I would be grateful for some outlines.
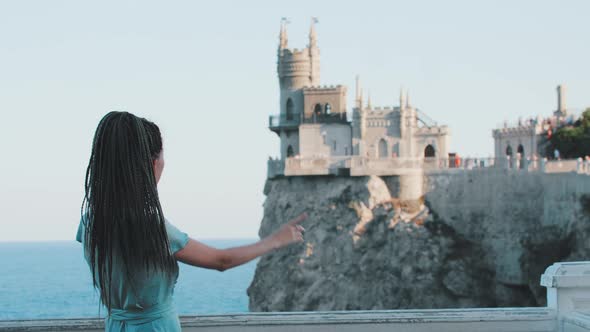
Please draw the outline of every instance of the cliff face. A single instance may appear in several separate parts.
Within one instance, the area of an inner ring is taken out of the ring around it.
[[[259,233],[262,238],[303,211],[307,211],[310,217],[302,224],[306,229],[304,243],[279,250],[260,259],[254,279],[248,290],[251,311],[347,310],[380,309],[521,306],[545,305],[544,290],[538,286],[540,275],[546,267],[556,261],[590,259],[590,245],[587,240],[590,233],[590,202],[585,194],[590,192],[590,178],[572,174],[546,175],[487,170],[450,174],[429,175],[423,180],[427,194],[420,200],[399,201],[399,177],[296,177],[268,180],[265,187],[264,215]]]

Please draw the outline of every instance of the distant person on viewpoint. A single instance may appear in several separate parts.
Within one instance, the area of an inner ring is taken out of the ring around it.
[[[181,331],[178,316],[172,302],[172,295],[178,275],[178,261],[195,266],[222,271],[243,264],[271,251],[303,240],[303,227],[298,224],[308,217],[305,213],[286,223],[271,235],[254,244],[221,250],[210,247],[190,238],[165,219],[158,195],[157,184],[162,174],[164,163],[162,140],[159,129],[154,123],[126,112],[109,112],[100,122],[95,134],[85,181],[85,193],[77,235],[77,240],[83,244],[84,253],[93,277],[93,285],[100,291],[100,299],[109,312],[105,320],[105,331],[163,331],[170,332]]]

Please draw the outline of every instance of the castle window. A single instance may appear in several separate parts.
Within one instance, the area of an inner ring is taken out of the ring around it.
[[[524,156],[524,148],[522,144],[520,144],[517,149],[517,153],[519,153],[522,159]]]
[[[290,144],[287,148],[287,157],[292,157],[294,156],[294,152],[292,147]]]
[[[286,120],[288,121],[293,120],[294,116],[294,106],[293,102],[291,98],[288,98],[286,105]]]
[[[524,148],[522,144],[520,144],[517,149],[518,156],[520,159],[521,160],[520,164],[520,168],[524,168],[525,163],[522,161],[525,160],[525,153]]]
[[[511,146],[509,144],[506,149],[506,156],[510,156],[511,157],[513,153],[512,150]]]
[[[389,154],[388,155],[388,151],[387,142],[383,139],[381,139],[378,144],[378,154],[379,158],[387,158]]]
[[[399,142],[398,142],[394,144],[392,148],[392,157],[399,157]]]
[[[430,145],[427,145],[424,151],[424,157],[426,158],[430,158],[435,157],[436,152],[433,146],[429,144]]]
[[[322,113],[322,105],[318,103],[314,107],[314,114],[317,115],[321,115]]]
[[[331,106],[328,102],[327,104],[326,102],[324,110],[325,114],[330,114],[331,112]]]

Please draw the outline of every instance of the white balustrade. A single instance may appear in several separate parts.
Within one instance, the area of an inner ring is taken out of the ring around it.
[[[575,159],[563,160],[553,160],[549,161],[545,158],[515,158],[508,156],[500,158],[411,158],[397,157],[373,158],[354,156],[300,157],[296,156],[281,160],[269,161],[268,177],[271,178],[282,175],[290,176],[301,175],[316,175],[339,174],[338,169],[350,169],[350,176],[361,176],[374,175],[383,176],[413,173],[417,171],[432,172],[467,170],[476,170],[494,168],[502,168],[514,171],[551,173],[572,172],[590,175],[590,160]]]

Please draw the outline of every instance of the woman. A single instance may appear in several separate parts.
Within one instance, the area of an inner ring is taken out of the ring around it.
[[[94,287],[99,290],[101,301],[109,311],[105,323],[105,331],[181,331],[178,316],[172,304],[172,296],[178,273],[178,261],[195,266],[223,271],[242,264],[271,251],[290,244],[303,241],[302,235],[303,227],[297,224],[306,218],[305,213],[288,222],[273,234],[252,245],[220,250],[208,246],[190,238],[165,219],[160,203],[156,186],[162,174],[164,162],[160,130],[154,123],[126,112],[111,112],[104,116],[99,124],[95,134],[85,182],[85,195],[82,208],[82,216],[78,229],[77,240],[83,244],[84,252],[92,274]]]

